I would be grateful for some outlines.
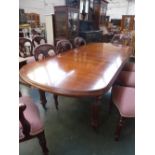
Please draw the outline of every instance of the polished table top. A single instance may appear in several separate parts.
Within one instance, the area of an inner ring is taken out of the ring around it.
[[[117,46],[110,43],[92,43],[81,47],[77,49],[73,49],[51,58],[46,59],[42,61],[36,62],[31,63],[26,65],[21,68],[20,73],[21,78],[31,85],[45,91],[57,94],[68,96],[97,96],[101,95],[110,88],[117,76],[121,69],[128,59],[131,53],[129,51],[130,48],[126,46]]]

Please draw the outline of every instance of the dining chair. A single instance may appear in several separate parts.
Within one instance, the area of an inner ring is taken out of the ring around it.
[[[32,53],[33,49],[33,47],[32,43],[30,39],[20,37],[19,40],[19,56],[23,58],[28,58],[23,62],[25,63],[19,63],[19,68],[20,68],[24,65],[31,62],[35,61],[34,57]],[[32,87],[28,84],[27,84],[19,75],[19,83],[29,87]]]
[[[121,71],[115,81],[113,85],[113,87],[118,86],[128,87],[135,88],[135,72],[129,71]],[[111,101],[110,101],[109,106],[109,113],[111,113],[112,105],[113,105]],[[111,95],[111,99],[112,101],[112,93]]]
[[[37,36],[33,38],[32,41],[33,47],[35,48],[39,45],[47,43],[46,39],[45,38],[40,36]]]
[[[29,39],[20,37],[19,40],[19,56],[23,58],[27,58],[27,61],[25,62],[30,63],[35,61],[33,54],[33,45],[31,40]]]
[[[20,37],[19,40],[19,56],[25,58],[23,57],[33,56],[33,52],[32,54],[33,49],[33,45],[30,39]]]
[[[86,45],[86,41],[81,37],[77,36],[79,37],[75,37],[73,43],[74,41],[74,47],[77,48],[81,46]]]
[[[123,68],[123,71],[128,71],[135,72],[135,63],[133,62],[128,62],[128,64],[127,62]]]
[[[27,140],[29,140],[33,138],[38,138],[40,146],[41,146],[42,151],[44,155],[48,155],[48,151],[49,153],[46,143],[45,132],[43,123],[40,117],[38,108],[37,107],[30,96],[21,96],[21,92],[20,94],[19,101],[19,142],[23,142]]]
[[[25,54],[25,51],[27,50],[23,50],[25,49],[24,45],[28,42],[30,45],[31,43],[31,49],[33,49],[33,46],[31,40],[30,40],[26,38],[20,38],[19,41],[19,45],[20,49],[23,49],[22,51],[24,51]],[[21,64],[20,62],[19,65],[20,68],[24,65],[28,63],[32,63],[32,62],[36,61],[34,56],[33,53],[31,53],[31,57],[29,54],[27,55],[26,56],[27,52],[25,55],[24,53],[24,58],[28,59],[23,63]],[[46,106],[45,106],[47,102],[45,95],[45,93],[40,90],[38,90],[39,92],[40,100],[42,105],[45,110],[46,110]],[[32,88],[32,86],[26,82],[19,76],[19,83],[27,87]],[[30,51],[32,52],[32,50]],[[20,56],[22,56],[21,54]]]
[[[59,54],[68,50],[72,49],[73,47],[70,41],[66,39],[62,39],[58,41],[57,40],[56,46],[56,50],[57,54]]]
[[[118,76],[114,83],[114,85],[119,85],[129,87],[135,87],[135,72],[129,71],[121,71]]]
[[[115,105],[119,112],[119,116],[120,115],[118,123],[116,127],[115,134],[115,140],[118,141],[120,137],[121,130],[125,122],[125,119],[128,118],[134,118],[135,116],[135,88],[131,87],[114,86],[112,89],[112,100],[111,100],[114,105]]]
[[[32,39],[36,37],[36,36],[40,36],[41,34],[37,31],[34,29],[31,30]]]
[[[43,44],[36,47],[34,51],[34,56],[36,61],[40,61],[48,57],[51,57],[56,55],[55,48],[53,45],[49,44],[45,43],[47,44]],[[46,99],[45,92],[41,90],[39,90],[40,94],[40,99],[42,102],[42,104],[46,110],[46,104],[47,100]],[[54,98],[56,108],[58,111],[58,97],[55,93],[53,96]]]

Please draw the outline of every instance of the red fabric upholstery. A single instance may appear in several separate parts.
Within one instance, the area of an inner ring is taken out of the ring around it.
[[[35,104],[31,98],[32,97],[26,96],[21,97],[19,99],[19,103],[21,103],[26,105],[26,109],[24,111],[24,115],[26,119],[30,124],[31,128],[30,133],[30,135],[35,135],[43,131],[44,129],[42,120],[40,118],[39,112]],[[22,126],[20,122],[19,124],[19,128],[20,130],[19,135],[20,133],[19,138],[21,138],[19,139],[24,138],[24,136],[22,132]]]
[[[123,86],[131,87],[135,87],[135,72],[121,71],[116,80],[115,83],[116,84]]]
[[[125,65],[123,69],[123,71],[130,71],[135,72],[135,63],[129,63],[125,64]]]
[[[114,104],[115,104],[119,111],[121,116],[126,117],[135,117],[135,89],[130,87],[124,87],[118,86],[114,86],[112,90],[112,99]]]

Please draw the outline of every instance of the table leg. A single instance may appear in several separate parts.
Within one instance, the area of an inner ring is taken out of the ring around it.
[[[100,123],[99,118],[99,113],[100,107],[99,109],[100,105],[101,101],[100,103],[101,96],[97,96],[95,99],[95,101],[91,106],[91,126],[95,129],[97,129],[99,126],[99,121]]]
[[[45,92],[39,89],[40,100],[42,105],[45,110],[46,110],[46,106],[47,100],[46,99]]]
[[[58,96],[55,94],[53,94],[55,105],[55,106],[58,111]]]

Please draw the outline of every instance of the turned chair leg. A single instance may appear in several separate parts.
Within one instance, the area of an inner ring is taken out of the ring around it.
[[[55,106],[58,111],[58,97],[55,93],[53,96],[54,98]]]
[[[46,106],[47,100],[46,99],[45,92],[39,89],[40,100],[42,105],[45,110],[47,109]]]
[[[44,155],[48,155],[49,150],[48,149],[46,144],[46,140],[45,136],[44,131],[37,136],[39,141],[39,143],[42,149]]]
[[[115,141],[118,141],[120,137],[120,133],[124,123],[125,119],[124,117],[120,116],[118,125],[117,125],[115,133]]]
[[[110,96],[109,106],[108,113],[111,114],[112,109],[113,105],[112,96],[112,92]]]

